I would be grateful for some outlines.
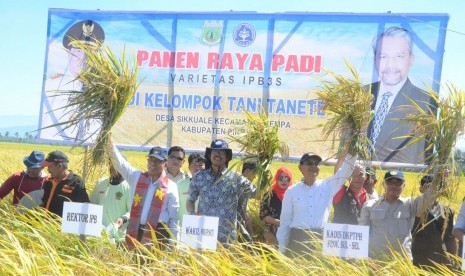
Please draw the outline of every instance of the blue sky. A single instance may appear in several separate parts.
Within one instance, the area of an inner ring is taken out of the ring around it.
[[[340,12],[363,13],[383,13],[389,11],[393,13],[446,13],[450,15],[446,40],[444,60],[442,75],[442,81],[448,81],[461,88],[465,88],[465,67],[463,63],[465,59],[465,52],[462,48],[465,44],[465,2],[456,0],[445,0],[440,2],[427,0],[408,0],[370,1],[366,0],[314,1],[290,0],[283,1],[261,0],[234,0],[212,1],[208,0],[138,1],[116,0],[107,1],[85,0],[76,1],[30,0],[0,0],[2,35],[2,42],[0,48],[0,59],[3,63],[0,76],[0,128],[23,124],[24,116],[31,119],[30,125],[35,125],[38,121],[42,82],[45,54],[48,8],[57,8],[91,10],[99,9],[104,10],[161,11],[231,11],[284,12]]]

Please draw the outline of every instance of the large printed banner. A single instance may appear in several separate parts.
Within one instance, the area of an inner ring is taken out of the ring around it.
[[[316,99],[314,89],[319,87],[319,79],[325,78],[325,69],[350,77],[345,60],[359,72],[362,82],[373,85],[371,91],[374,96],[374,109],[380,105],[381,96],[394,86],[393,94],[406,95],[423,102],[422,90],[430,86],[438,92],[448,16],[443,14],[333,14],[289,13],[264,14],[251,12],[197,13],[127,12],[84,11],[51,9],[49,13],[48,36],[41,109],[40,128],[56,124],[66,119],[63,114],[68,99],[57,91],[82,89],[81,84],[73,80],[85,65],[85,56],[72,45],[73,38],[91,43],[99,42],[109,46],[116,53],[121,53],[123,48],[131,55],[136,57],[141,85],[127,110],[113,130],[113,139],[117,144],[138,148],[145,148],[155,145],[166,147],[178,144],[189,150],[204,150],[214,138],[226,138],[243,132],[244,117],[243,109],[256,114],[262,106],[269,114],[270,124],[279,126],[279,135],[289,144],[291,156],[299,156],[308,151],[315,151],[325,157],[332,157],[336,146],[330,141],[322,141],[321,126],[328,116],[321,111],[322,102]],[[385,132],[368,131],[376,139],[374,161],[408,163],[422,163],[424,146],[419,152],[411,153],[402,148],[410,143],[391,138],[393,129],[401,129],[388,115],[385,120]],[[59,141],[72,144],[78,139],[98,129],[98,123],[93,123],[89,129],[84,122],[71,130],[64,131],[59,125],[39,131],[39,139],[46,141]],[[399,34],[388,35],[377,41],[378,36],[388,29],[407,32],[407,38],[399,38]],[[394,96],[389,104],[391,109],[403,101]]]

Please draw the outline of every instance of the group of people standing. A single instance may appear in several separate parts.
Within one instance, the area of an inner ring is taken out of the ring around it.
[[[109,168],[110,177],[98,180],[89,198],[82,179],[68,168],[69,158],[61,151],[50,152],[46,158],[42,152],[34,151],[23,159],[26,170],[13,174],[0,188],[0,198],[4,197],[13,190],[13,204],[18,204],[25,195],[36,190],[43,190],[40,206],[61,217],[64,201],[89,202],[104,205],[103,222],[104,226],[112,226],[119,232],[116,241],[125,242],[130,249],[137,242],[147,245],[154,244],[164,246],[179,238],[178,233],[183,214],[219,217],[218,241],[227,246],[238,239],[238,232],[248,233],[247,221],[249,216],[247,210],[247,200],[256,195],[256,188],[252,183],[258,167],[246,163],[241,174],[227,168],[232,158],[232,152],[225,140],[217,139],[207,148],[204,156],[197,153],[189,155],[188,162],[189,174],[182,169],[186,154],[182,147],[174,146],[167,151],[159,147],[152,148],[147,155],[147,167],[145,171],[133,168],[114,145]],[[446,253],[457,254],[456,237],[461,239],[465,230],[463,219],[458,221],[455,230],[453,226],[454,213],[451,209],[436,201],[427,210],[426,220],[420,219],[424,194],[410,198],[399,197],[406,186],[404,174],[401,170],[387,170],[383,180],[384,194],[379,197],[374,188],[377,181],[375,169],[358,164],[355,157],[348,155],[341,159],[340,166],[336,166],[334,175],[325,179],[318,179],[322,157],[313,153],[305,153],[300,159],[298,167],[303,177],[294,184],[292,172],[286,167],[279,168],[275,174],[270,185],[270,192],[262,199],[259,215],[264,224],[264,241],[271,245],[279,245],[279,250],[289,256],[304,256],[315,248],[315,242],[320,242],[324,226],[330,219],[330,206],[334,208],[332,223],[370,225],[369,255],[373,258],[404,252],[412,256],[415,265],[452,264]],[[425,175],[420,182],[420,192],[427,192],[433,179],[431,175]],[[45,176],[41,170],[48,167],[49,176]],[[152,236],[152,229],[156,234],[156,242]],[[465,217],[462,210],[459,218]]]

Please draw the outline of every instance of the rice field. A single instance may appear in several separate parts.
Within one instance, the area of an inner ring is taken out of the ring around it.
[[[385,261],[343,259],[323,256],[318,251],[308,259],[290,259],[279,253],[274,249],[258,243],[246,246],[237,244],[228,249],[219,248],[216,252],[204,252],[181,248],[174,249],[169,253],[153,249],[140,248],[131,252],[115,247],[106,236],[101,238],[89,237],[83,243],[77,235],[60,233],[60,218],[52,217],[40,210],[23,213],[17,212],[11,205],[11,195],[0,201],[0,215],[3,219],[0,225],[0,275],[112,275],[116,274],[131,275],[303,275],[435,275],[455,275],[447,269],[426,271],[415,268],[405,256],[397,255],[392,259]],[[85,153],[85,149],[59,146],[7,143],[0,143],[0,180],[1,184],[13,172],[24,169],[23,158],[29,155],[32,150],[40,150],[46,153],[57,149],[65,152],[70,159],[70,168],[79,175],[83,174],[82,160]],[[418,194],[419,174],[410,172],[405,174],[407,185],[403,197]],[[257,241],[261,238],[262,225],[258,217],[258,201],[250,200],[250,208]],[[125,152],[130,164],[144,170],[146,162],[146,153],[131,151]],[[107,168],[98,168],[94,174],[87,177],[86,186],[90,194],[97,179],[107,175]],[[300,175],[296,163],[273,162],[271,171],[275,172],[279,166],[287,166],[294,173],[294,179],[299,179]],[[448,201],[453,209],[457,211],[465,194],[462,184],[457,194]],[[332,175],[333,166],[322,166],[320,177]],[[378,179],[382,179],[384,171],[378,171]],[[377,190],[382,195],[381,186],[378,181]]]

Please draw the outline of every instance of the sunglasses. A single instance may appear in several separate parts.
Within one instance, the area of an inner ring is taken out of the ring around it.
[[[173,156],[169,156],[169,159],[172,160],[183,161],[184,159],[184,158]]]
[[[290,180],[290,178],[286,176],[281,176],[277,179],[280,181],[282,181],[289,182]]]

